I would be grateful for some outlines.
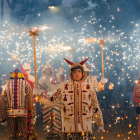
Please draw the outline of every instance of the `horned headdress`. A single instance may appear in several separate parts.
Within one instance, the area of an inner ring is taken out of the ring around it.
[[[80,62],[76,62],[74,63],[64,58],[65,61],[70,65],[71,65],[71,66],[69,70],[69,75],[71,80],[73,80],[72,73],[71,72],[73,68],[77,67],[81,67],[83,74],[83,78],[82,76],[81,82],[85,77],[85,71],[83,66],[85,63],[89,58],[90,57],[87,58],[79,63]]]

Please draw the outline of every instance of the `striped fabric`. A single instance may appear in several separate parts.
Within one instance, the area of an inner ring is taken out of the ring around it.
[[[43,111],[43,122],[44,132],[46,137],[52,137],[57,135],[61,135],[61,115],[60,117],[61,113],[60,115],[61,111],[61,102],[58,103],[58,104],[53,107],[49,107],[45,105],[44,104]]]
[[[6,104],[7,116],[10,117],[18,116],[19,117],[27,117],[27,105],[29,105],[30,107],[29,94],[30,91],[31,95],[33,110],[33,114],[35,117],[36,111],[36,106],[34,102],[34,96],[33,96],[31,87],[25,80],[21,79],[10,79],[5,85],[1,94],[2,97],[3,95],[3,98],[7,101]]]

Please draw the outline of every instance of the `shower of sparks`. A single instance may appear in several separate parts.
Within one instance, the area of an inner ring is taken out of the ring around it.
[[[102,75],[101,60],[101,49],[99,44],[102,43],[104,51],[104,69],[105,71],[104,76],[108,81],[108,85],[103,94],[98,93],[103,99],[99,101],[104,105],[105,100],[107,102],[108,110],[113,110],[108,119],[108,127],[111,128],[115,125],[123,121],[128,118],[124,111],[121,107],[125,104],[129,104],[129,107],[134,107],[133,99],[131,97],[128,101],[126,94],[128,95],[127,90],[126,84],[132,86],[136,83],[138,83],[137,79],[140,66],[140,34],[139,25],[140,23],[133,21],[127,24],[133,25],[132,29],[128,34],[126,29],[121,29],[115,26],[115,16],[113,15],[108,16],[105,24],[102,25],[103,19],[99,19],[91,15],[86,18],[86,20],[80,15],[73,18],[74,28],[72,24],[69,28],[65,28],[60,23],[54,32],[52,24],[52,28],[48,26],[41,26],[32,28],[33,31],[37,30],[41,30],[44,32],[39,32],[39,37],[36,37],[36,52],[38,67],[36,72],[41,73],[40,69],[47,63],[53,63],[55,60],[55,71],[57,71],[57,65],[62,65],[64,68],[64,73],[68,75],[68,65],[64,62],[63,57],[70,59],[70,54],[69,50],[74,50],[73,57],[73,62],[79,62],[88,57],[89,59],[86,65],[91,65],[89,68],[92,76],[98,75],[99,81]],[[29,28],[15,25],[12,26],[8,23],[4,23],[5,30],[0,32],[0,60],[1,76],[1,80],[4,80],[4,78],[9,71],[6,72],[3,66],[6,63],[5,68],[8,68],[10,64],[14,67],[18,66],[17,60],[23,63],[28,62],[33,59],[33,48],[32,37],[29,36]],[[111,93],[115,97],[112,102],[107,98]],[[116,117],[111,115],[118,113],[125,115],[122,117],[118,116]],[[115,12],[121,12],[119,6]],[[102,84],[99,82],[99,88],[102,89]],[[2,88],[6,81],[2,81]],[[114,109],[120,109],[119,113]],[[111,124],[111,118],[115,122]],[[126,101],[122,104],[122,99]],[[11,56],[14,61],[11,61]],[[47,29],[53,29],[51,30],[45,30]],[[118,88],[118,94],[116,91]],[[101,31],[102,33],[102,39],[101,36]],[[103,106],[102,110],[105,108]],[[14,50],[12,54],[12,50]],[[117,94],[116,96],[114,92]],[[126,97],[126,99],[123,98]],[[120,135],[117,136],[120,137]]]

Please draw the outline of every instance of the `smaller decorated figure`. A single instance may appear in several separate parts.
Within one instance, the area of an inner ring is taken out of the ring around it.
[[[60,83],[60,82],[64,82],[66,78],[63,73],[63,68],[64,67],[60,66],[58,71],[55,75],[54,72],[52,65],[49,63],[47,63],[47,64],[43,66],[43,68],[41,72],[42,76],[39,80],[38,83],[46,89],[44,90],[51,92],[55,91]]]
[[[138,127],[138,136],[139,140],[140,140],[140,71],[138,77],[138,82],[134,87],[134,96],[136,108],[136,112],[138,115],[139,120]]]
[[[22,72],[18,69],[15,69],[14,72],[11,72],[11,75],[9,80],[5,85],[2,91],[0,98],[0,120],[2,125],[4,125],[8,124],[10,136],[9,135],[9,140],[15,140],[13,139],[22,140],[27,140],[27,135],[26,137],[27,129],[27,119],[28,105],[31,109],[30,105],[32,104],[33,112],[33,116],[35,117],[36,111],[36,106],[34,101],[34,97],[32,93],[32,89],[30,85],[26,80],[25,82],[25,74],[21,73]],[[31,121],[34,122],[35,120],[35,118]]]
[[[61,139],[61,106],[61,102],[60,102],[55,105],[56,106],[51,107],[44,104],[43,109],[43,126],[46,139],[48,139],[48,140],[52,138],[57,139]],[[48,63],[43,67],[41,74],[42,72],[42,77],[40,78],[38,82],[40,85],[40,87],[43,91],[44,98],[46,96],[52,96],[52,92],[53,94],[57,89],[60,83],[64,82],[66,79],[66,78],[63,73],[63,68],[64,67],[60,66],[57,73],[55,75],[53,69],[52,64]]]

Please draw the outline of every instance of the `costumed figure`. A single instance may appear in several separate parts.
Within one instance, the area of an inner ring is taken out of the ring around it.
[[[12,140],[16,139],[21,140],[26,140],[27,138],[26,134],[27,130],[27,116],[28,108],[27,110],[28,104],[30,108],[30,103],[32,104],[33,112],[33,116],[35,116],[36,112],[36,106],[34,102],[34,97],[32,93],[32,89],[29,83],[25,81],[25,74],[21,73],[22,72],[18,69],[14,69],[16,70],[13,72],[11,72],[11,75],[9,80],[5,85],[2,91],[0,99],[0,120],[2,125],[6,125],[8,122],[8,124],[10,135],[9,139]],[[29,97],[31,93],[31,101]],[[31,121],[34,122],[35,118]]]
[[[136,108],[136,112],[138,115],[139,120],[138,127],[138,136],[139,140],[140,140],[140,73],[139,71],[138,82],[134,87],[134,96]]]
[[[61,138],[61,106],[60,101],[59,103],[52,107],[45,105],[43,107],[43,125],[44,131],[46,138],[54,138],[58,139]],[[55,77],[54,73],[53,68],[51,64],[47,63],[43,68],[41,74],[42,72],[42,76],[39,80],[38,83],[39,83],[41,88],[44,92],[44,94],[48,94],[46,95],[51,96],[57,89],[57,88],[62,81],[63,83],[66,79],[66,77],[62,74],[63,72],[63,67],[61,66],[59,67],[58,74],[57,72]],[[49,128],[49,132],[48,130]]]
[[[53,106],[59,102],[60,100],[61,102],[61,111],[62,127],[62,131],[64,135],[64,140],[89,140],[91,139],[92,121],[92,115],[98,127],[98,131],[99,133],[103,131],[104,130],[104,126],[102,114],[94,87],[90,84],[85,81],[84,82],[85,75],[85,71],[83,67],[83,65],[88,59],[88,58],[85,60],[79,63],[78,62],[74,63],[64,58],[65,61],[70,65],[71,65],[69,72],[69,74],[71,81],[63,83],[61,83],[57,89],[57,91],[53,93],[51,97],[50,98],[47,94],[45,95],[41,94],[42,92],[39,87],[40,86],[34,87],[33,94],[37,94],[42,96],[39,96],[39,102],[40,102],[49,106]]]

